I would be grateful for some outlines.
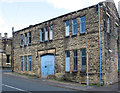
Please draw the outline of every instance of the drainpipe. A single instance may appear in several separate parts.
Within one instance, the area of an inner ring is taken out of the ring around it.
[[[100,18],[100,4],[98,4],[98,10],[99,22],[99,49],[100,61],[100,67],[99,80],[99,85],[101,85],[101,31]]]

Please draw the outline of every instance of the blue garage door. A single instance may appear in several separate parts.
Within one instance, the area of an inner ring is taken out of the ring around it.
[[[46,56],[41,56],[41,75],[42,77],[50,75],[54,75],[54,55],[44,55]]]

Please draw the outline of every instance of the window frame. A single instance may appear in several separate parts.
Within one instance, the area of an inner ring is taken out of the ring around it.
[[[26,72],[27,70],[27,56],[24,56],[24,61],[25,65],[24,63],[25,69]]]
[[[68,37],[70,34],[70,22],[71,21],[67,20],[65,22],[65,37]]]
[[[66,67],[65,65],[65,70],[66,72],[70,72],[70,51],[65,51],[65,63]],[[67,54],[69,53],[69,58]],[[68,61],[69,59],[69,63]]]
[[[31,45],[31,32],[28,32],[28,44]]]
[[[27,33],[25,33],[25,38],[24,45],[27,46]]]
[[[77,35],[77,19],[76,18],[72,20],[72,33],[73,37],[75,35]]]
[[[78,65],[78,58],[77,57],[79,56],[77,55],[77,50],[73,50],[73,70],[74,72],[78,71],[78,66],[77,65]],[[76,53],[75,53],[76,52]],[[76,54],[76,55],[75,55]]]
[[[82,34],[86,32],[86,18],[87,17],[83,16],[81,17],[80,18],[80,33]],[[84,32],[83,30],[84,27]],[[84,24],[84,25],[83,26],[83,24]]]
[[[86,49],[84,48],[84,49],[82,49],[80,51],[81,52],[81,72],[86,72],[86,69],[85,69],[85,71],[83,71],[83,66],[85,66],[85,68],[86,68],[87,65],[87,62],[86,62]],[[83,58],[85,58],[85,65],[83,65]],[[85,55],[83,55],[84,53],[83,53],[83,50],[85,52]],[[85,51],[84,50],[85,50]]]
[[[21,48],[23,45],[23,34],[19,35],[21,36],[20,44]]]
[[[44,29],[45,33],[45,37],[44,35],[45,38],[44,38],[46,43],[48,40],[48,27],[45,27]]]
[[[23,56],[19,57],[21,58],[21,71],[23,71]]]
[[[29,71],[31,71],[31,63],[32,59],[31,56],[28,56],[28,60],[29,66]]]
[[[40,30],[40,41],[41,43],[44,42],[44,29],[42,27]]]

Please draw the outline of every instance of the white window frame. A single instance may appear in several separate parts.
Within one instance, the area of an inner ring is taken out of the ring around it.
[[[65,20],[65,35],[66,37],[70,35],[70,29],[68,28],[70,28],[69,24],[70,26],[69,21],[68,19],[66,22]]]

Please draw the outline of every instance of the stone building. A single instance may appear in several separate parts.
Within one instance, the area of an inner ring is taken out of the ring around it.
[[[70,80],[76,82],[83,83],[87,83],[87,57],[88,59],[88,69],[89,83],[102,84],[109,84],[114,83],[118,81],[118,61],[119,37],[118,33],[119,23],[119,16],[116,8],[114,3],[106,2],[101,2],[101,3],[76,11],[60,16],[44,22],[27,27],[18,31],[14,32],[13,42],[14,46],[14,71],[20,73],[33,74],[42,77],[48,77],[53,76],[60,79]]]
[[[0,67],[7,68],[7,67],[11,67],[11,52],[12,54],[11,50],[12,38],[8,38],[7,33],[4,33],[4,37],[3,38],[1,32],[0,35]]]

